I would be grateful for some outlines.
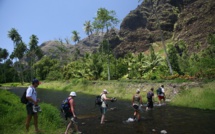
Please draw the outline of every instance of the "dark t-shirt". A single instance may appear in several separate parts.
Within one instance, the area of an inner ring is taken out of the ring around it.
[[[152,96],[153,98],[154,94],[152,91],[150,91],[147,93],[147,97],[148,101],[152,101]]]

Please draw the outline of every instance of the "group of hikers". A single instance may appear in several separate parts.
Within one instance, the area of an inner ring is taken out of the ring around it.
[[[26,127],[27,133],[29,130],[29,125],[32,118],[33,117],[34,117],[34,121],[35,131],[37,133],[41,132],[38,128],[38,112],[42,111],[39,106],[38,103],[40,101],[37,97],[37,94],[36,89],[39,85],[40,84],[39,80],[35,79],[32,81],[32,85],[27,88],[26,93],[26,98],[28,101],[26,104],[27,115],[26,122]],[[66,128],[65,134],[67,134],[73,123],[75,130],[75,132],[80,134],[83,132],[80,132],[78,127],[77,118],[75,111],[75,97],[77,96],[76,92],[71,91],[67,99],[69,107],[69,111],[65,113],[65,117],[70,119],[68,124]],[[107,101],[111,101],[112,102],[116,101],[116,98],[108,98],[107,96],[108,92],[105,88],[100,95],[101,103],[99,106],[101,114],[101,118],[100,123],[101,125],[105,124],[105,117],[107,110],[108,104],[107,106]],[[140,121],[141,117],[140,115],[140,111],[143,105],[142,97],[141,97],[140,93],[140,89],[137,89],[135,94],[133,96],[132,101],[132,105],[134,109],[134,114],[133,119],[137,121]],[[147,94],[147,102],[146,111],[153,109],[154,95],[154,88],[151,88],[149,92]],[[164,85],[160,85],[162,86],[157,89],[158,101],[159,99],[159,105],[161,105],[161,101],[165,102],[165,96]]]

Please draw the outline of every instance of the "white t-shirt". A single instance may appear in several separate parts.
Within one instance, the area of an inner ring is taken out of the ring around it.
[[[164,96],[165,91],[164,88],[161,87],[162,94],[160,94],[160,96]]]
[[[106,94],[102,94],[101,98],[102,102],[102,103],[101,107],[106,108],[106,101],[103,99],[106,98]]]
[[[30,86],[29,86],[26,92],[26,97],[30,97],[35,101],[37,101],[37,93],[34,87]]]

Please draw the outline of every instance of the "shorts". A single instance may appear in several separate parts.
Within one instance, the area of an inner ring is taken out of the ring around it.
[[[29,104],[26,104],[27,115],[34,115],[35,113],[33,111],[33,104],[31,103],[27,103]]]
[[[158,99],[161,100],[163,99],[164,101],[165,97],[163,96],[158,96]]]
[[[100,111],[102,115],[103,113],[105,115],[107,111],[107,108],[105,107],[100,107]]]
[[[147,107],[149,108],[153,108],[153,101],[149,100],[151,101],[148,100]]]
[[[139,106],[137,105],[133,105],[133,108],[136,110],[140,109],[139,108]]]

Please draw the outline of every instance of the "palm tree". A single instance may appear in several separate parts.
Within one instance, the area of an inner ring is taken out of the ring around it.
[[[8,33],[8,37],[12,40],[14,44],[14,47],[15,49],[15,45],[21,41],[23,39],[21,37],[15,28],[12,28]]]
[[[33,35],[30,36],[29,49],[28,54],[30,57],[30,71],[31,75],[30,73],[31,77],[31,81],[33,78],[33,74],[34,70],[33,69],[33,63],[35,62],[36,52],[38,48],[37,43],[38,45],[38,37],[37,36],[33,34]]]
[[[77,41],[78,43],[80,39],[79,33],[78,32],[74,30],[73,32],[72,30],[72,35],[73,33],[72,38],[72,39],[75,43],[75,45]]]
[[[94,20],[93,24],[95,29],[101,29],[103,34],[103,29],[106,28],[107,33],[109,29],[109,27],[110,27],[118,24],[119,22],[119,20],[115,17],[116,15],[115,11],[112,10],[108,11],[107,9],[103,8],[99,8],[97,12],[97,16],[94,19]]]
[[[14,51],[15,51],[16,45],[22,41],[22,38],[21,37],[15,28],[13,28],[9,31],[8,32],[8,36],[13,42]],[[11,56],[12,57],[14,57],[16,62],[17,62],[17,59],[15,55],[15,52],[13,52]],[[16,71],[17,67],[16,65],[18,64],[15,64],[15,69]],[[15,75],[14,76],[15,78]]]
[[[93,26],[92,26],[90,21],[85,21],[84,26],[84,30],[87,35],[88,35],[88,36],[90,40],[90,34],[92,34],[93,28]]]
[[[168,55],[166,48],[166,46],[164,42],[164,38],[163,33],[161,29],[159,17],[158,18],[157,12],[154,8],[153,4],[155,3],[152,3],[156,0],[150,0],[151,5],[152,9],[152,11],[154,14],[156,18],[156,22],[158,26],[161,38],[162,42],[162,43],[166,57],[167,62],[169,69],[171,75],[173,75],[173,71],[172,68]],[[160,0],[158,0],[157,2],[158,4]],[[142,0],[138,0],[139,2]]]

